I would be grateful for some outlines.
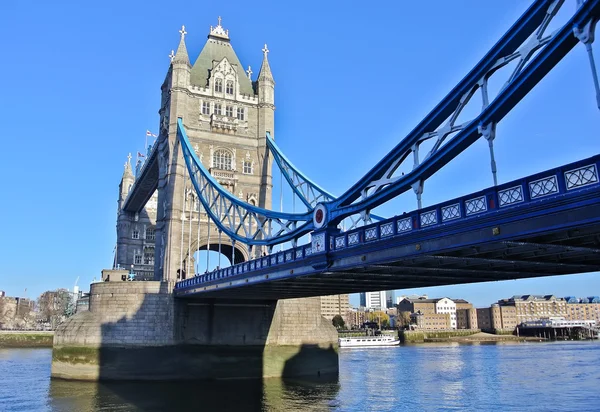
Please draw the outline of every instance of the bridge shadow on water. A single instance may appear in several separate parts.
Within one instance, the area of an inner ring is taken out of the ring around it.
[[[315,366],[314,372],[300,378],[263,378],[271,360],[263,357],[273,349],[265,344],[274,323],[284,321],[285,316],[275,310],[277,302],[229,305],[223,302],[183,302],[175,300],[166,305],[165,299],[173,299],[172,295],[163,293],[144,293],[135,311],[131,311],[124,316],[109,315],[119,303],[127,301],[126,293],[115,293],[119,284],[130,290],[138,282],[105,282],[98,290],[89,311],[78,314],[73,318],[115,320],[101,322],[101,345],[97,351],[100,382],[88,382],[53,379],[50,386],[50,407],[52,411],[185,411],[190,410],[213,411],[266,411],[326,409],[334,403],[339,390],[337,374],[320,373],[319,363],[331,364],[332,354],[338,361],[334,348],[324,349],[312,344],[303,344],[292,354],[275,352],[276,365],[283,359],[282,376],[295,376],[299,370],[306,371],[307,362]],[[131,336],[148,341],[159,340],[170,333],[174,335],[176,344],[137,346]],[[175,327],[169,331],[168,322],[175,318]],[[231,379],[232,371],[241,378]]]
[[[76,411],[81,412],[104,411],[272,411],[302,411],[327,410],[335,404],[339,388],[337,377],[322,378],[316,379],[306,379],[298,380],[271,378],[266,379],[202,381],[162,382],[153,381],[143,382],[82,382],[59,380],[52,380],[50,387],[50,409],[54,412]]]

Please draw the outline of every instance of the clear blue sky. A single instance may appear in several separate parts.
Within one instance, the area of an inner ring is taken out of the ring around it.
[[[221,15],[241,61],[259,71],[263,43],[269,43],[271,67],[276,81],[276,134],[279,145],[302,170],[333,193],[341,194],[394,146],[461,79],[530,4],[524,0],[495,0],[343,2],[262,2],[260,6],[243,1],[218,2],[106,1],[101,2],[24,0],[0,2],[0,76],[3,80],[1,106],[4,118],[0,172],[4,180],[1,189],[0,288],[11,295],[35,297],[46,289],[71,288],[78,275],[83,288],[112,263],[118,185],[126,155],[143,149],[145,129],[157,130],[160,87],[168,68],[168,53],[177,46],[181,24],[187,25],[187,48],[193,61],[206,40],[209,26]],[[600,114],[595,104],[589,67],[583,48],[578,46],[499,126],[496,145],[499,179],[503,182],[599,153],[598,124]],[[517,293],[600,294],[600,275],[582,275],[425,289],[430,296],[445,295],[467,298],[480,306]],[[426,206],[492,185],[486,143],[478,142],[426,184],[423,200]],[[393,215],[416,206],[411,194],[383,208],[382,213]],[[572,12],[574,5],[567,1],[563,11]]]

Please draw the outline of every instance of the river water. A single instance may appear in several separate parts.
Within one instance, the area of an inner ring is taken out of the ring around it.
[[[513,343],[507,344],[459,344],[451,343],[365,349],[344,349],[340,351],[340,375],[334,379],[322,378],[310,381],[271,379],[260,381],[190,382],[180,383],[91,383],[50,380],[51,349],[0,349],[0,411],[82,411],[396,411],[522,411],[600,411],[600,342],[576,342]]]

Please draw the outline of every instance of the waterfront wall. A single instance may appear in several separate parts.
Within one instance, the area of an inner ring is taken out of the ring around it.
[[[479,332],[479,329],[469,329],[465,330],[432,331],[417,330],[409,331],[399,330],[399,337],[402,343],[415,343],[431,341],[441,341],[456,337],[469,336]]]
[[[53,332],[33,331],[0,331],[0,348],[4,347],[19,348],[51,348],[53,344]]]
[[[174,300],[167,282],[146,282],[105,282],[92,284],[90,292],[90,309],[76,314],[58,327],[54,339],[52,376],[58,378],[88,380],[118,380],[246,378],[332,374],[338,371],[337,333],[332,324],[320,316],[320,298],[314,298],[258,302],[231,302]]]

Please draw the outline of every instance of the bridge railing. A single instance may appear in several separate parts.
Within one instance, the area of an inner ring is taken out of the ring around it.
[[[600,182],[598,171],[600,167],[600,154],[580,161],[536,174],[418,210],[407,213],[356,229],[331,235],[326,235],[330,253],[360,246],[395,237],[428,230],[442,226],[449,226],[463,222],[474,224],[478,218],[495,213],[502,210],[536,202],[542,202],[576,191],[597,187]],[[314,252],[312,245],[308,244],[269,255],[180,281],[176,285],[176,289],[184,289],[200,285],[209,285],[250,273],[255,273],[309,259],[328,252]]]

